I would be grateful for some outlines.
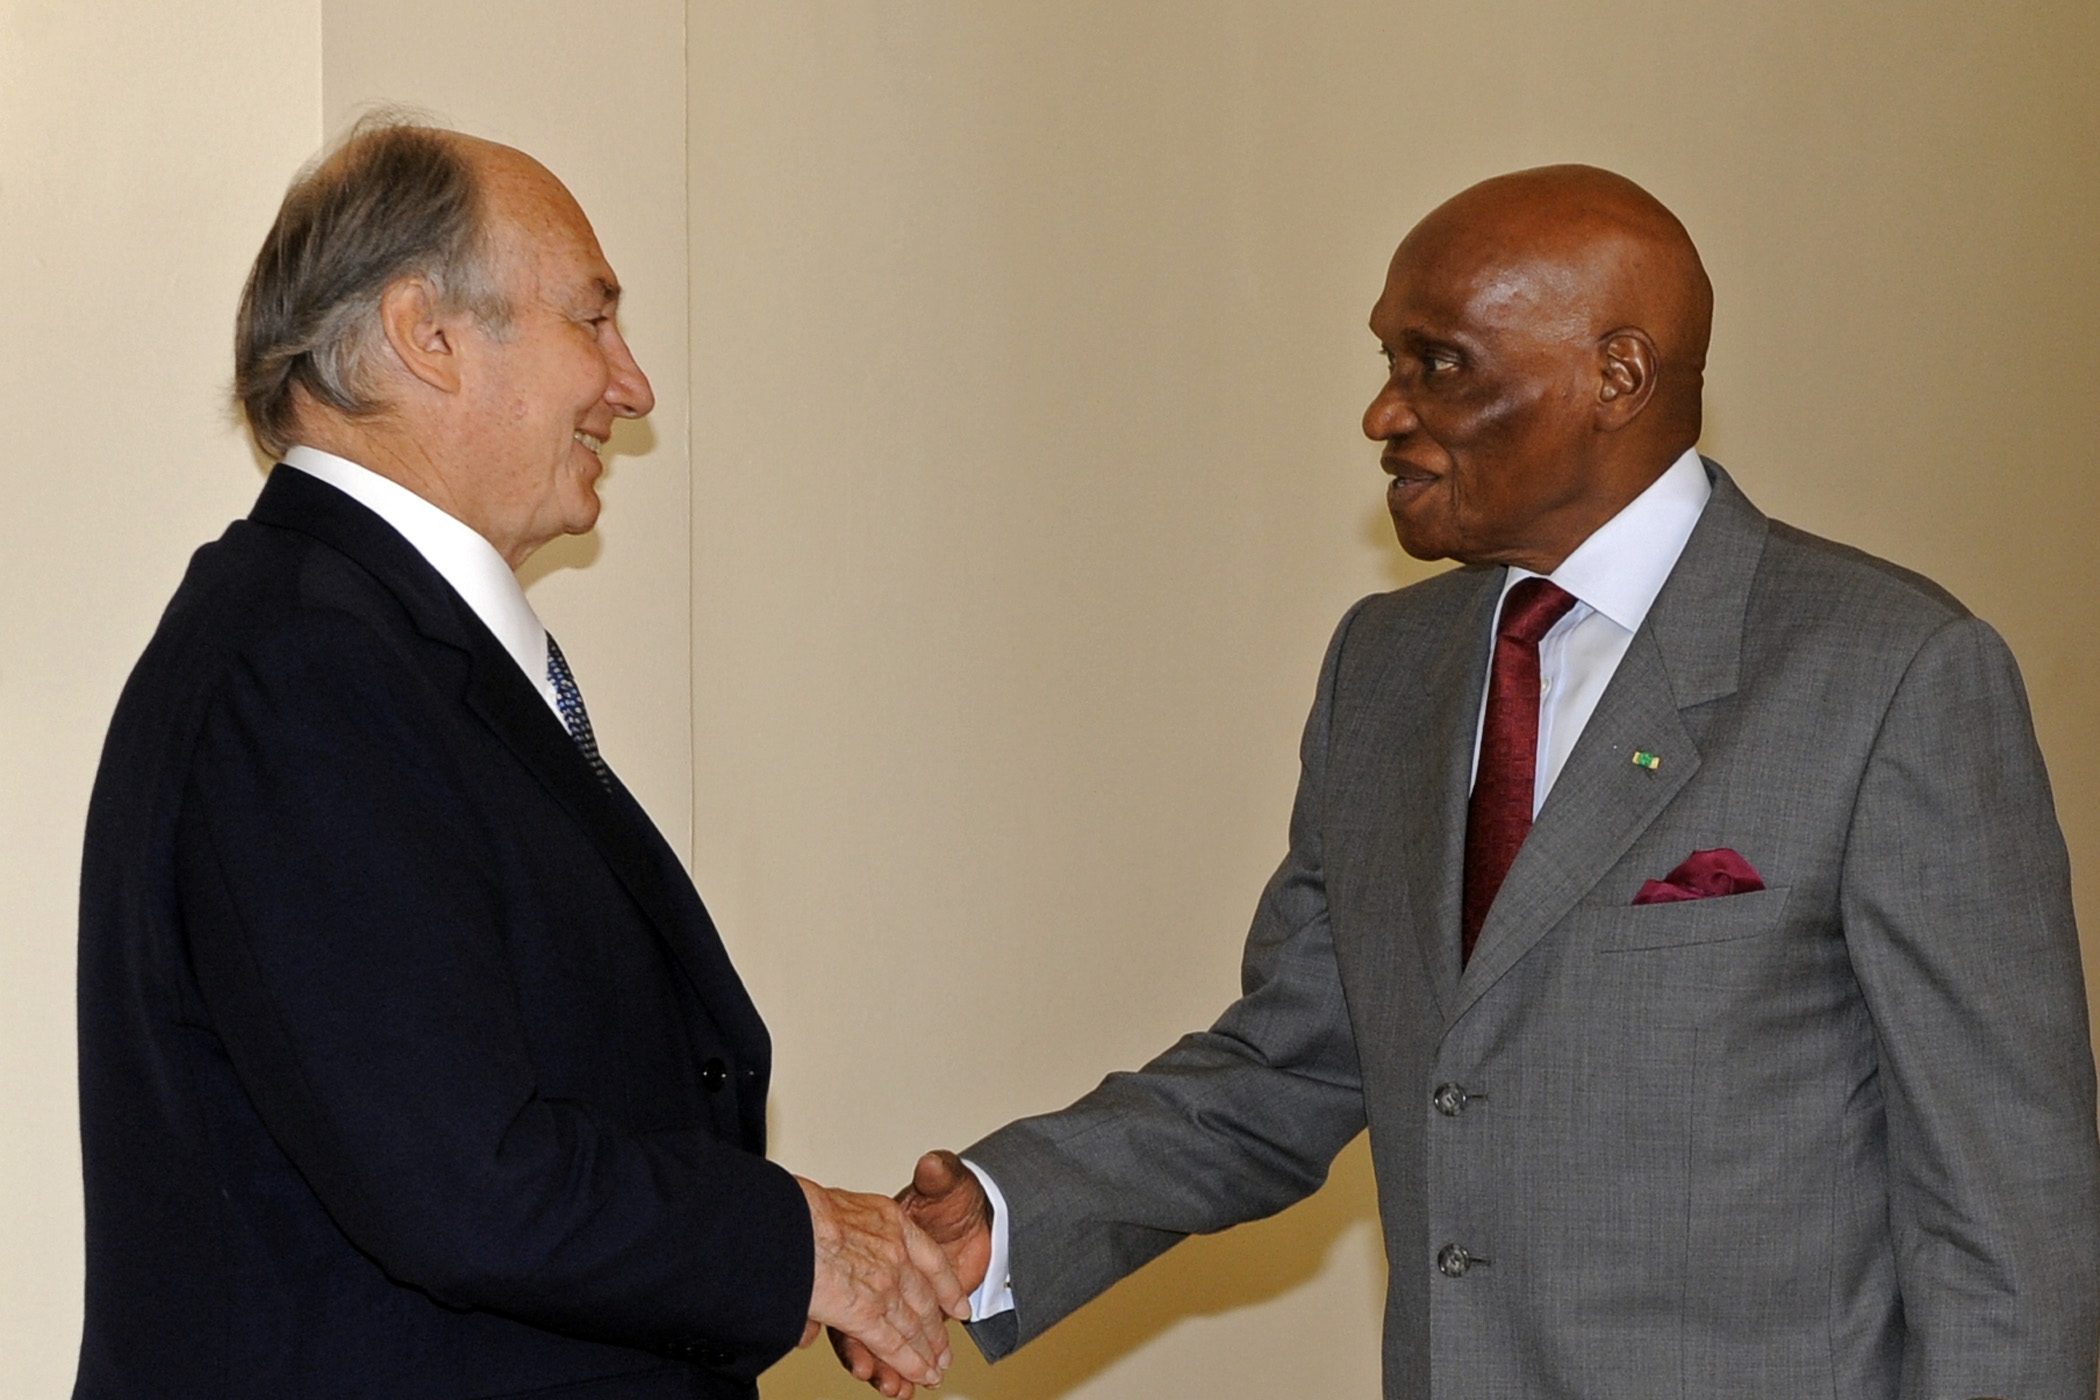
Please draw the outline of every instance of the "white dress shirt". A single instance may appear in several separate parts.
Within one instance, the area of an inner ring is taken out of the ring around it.
[[[509,566],[488,540],[471,527],[402,485],[341,457],[302,445],[292,447],[282,456],[283,463],[335,487],[384,519],[440,574],[509,653],[559,719],[562,713],[548,671],[548,635]]]
[[[1691,535],[1711,495],[1711,483],[1695,450],[1687,450],[1647,489],[1591,535],[1547,578],[1576,598],[1576,604],[1545,636],[1540,643],[1541,703],[1533,807],[1535,817]],[[1008,1216],[1003,1195],[988,1174],[966,1159],[994,1205],[991,1260],[984,1282],[971,1298],[973,1321],[1012,1309]],[[1511,566],[1504,584],[1502,599],[1517,582],[1537,575]],[[1473,744],[1476,774],[1486,693]],[[1502,603],[1499,599],[1489,634],[1498,625]]]
[[[1541,703],[1532,813],[1537,814],[1691,534],[1712,491],[1697,451],[1689,449],[1643,492],[1578,546],[1548,578],[1578,601],[1540,640]],[[1521,580],[1538,576],[1515,566],[1507,570],[1502,597]],[[1485,688],[1473,746],[1476,775],[1486,704]],[[1499,600],[1489,635],[1498,624],[1502,604]]]

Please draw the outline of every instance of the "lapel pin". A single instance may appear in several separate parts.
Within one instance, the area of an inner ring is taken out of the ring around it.
[[[1652,772],[1658,770],[1661,760],[1658,754],[1644,750],[1635,750],[1632,756],[1632,763],[1636,766]]]

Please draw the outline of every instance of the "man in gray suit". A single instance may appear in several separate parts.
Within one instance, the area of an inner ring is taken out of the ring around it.
[[[2065,849],[2014,662],[1995,633],[1927,579],[1764,518],[1696,444],[1711,302],[1707,277],[1679,221],[1630,181],[1592,168],[1556,167],[1489,180],[1433,211],[1401,244],[1371,319],[1392,371],[1366,413],[1402,546],[1467,566],[1354,607],[1333,637],[1306,730],[1289,853],[1264,894],[1246,946],[1243,995],[1214,1026],[1062,1110],[921,1161],[910,1204],[978,1288],[975,1337],[996,1358],[1181,1239],[1275,1212],[1318,1187],[1336,1151],[1369,1126],[1389,1265],[1383,1384],[1386,1397],[2002,1397],[2091,1400],[2100,1327],[2100,1163],[2093,1069]],[[847,1363],[892,1396],[911,1390],[849,1344]]]

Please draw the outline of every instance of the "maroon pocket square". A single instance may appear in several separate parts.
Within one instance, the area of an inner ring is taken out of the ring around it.
[[[1661,880],[1650,879],[1644,883],[1632,902],[1635,906],[1733,895],[1763,890],[1766,886],[1757,871],[1737,852],[1728,848],[1696,851]]]

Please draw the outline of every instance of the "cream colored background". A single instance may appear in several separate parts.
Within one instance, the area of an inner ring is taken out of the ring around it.
[[[2100,654],[2082,610],[2100,591],[2093,442],[2100,439],[2100,13],[2084,0],[2021,4],[1483,0],[1478,3],[1155,3],[332,0],[0,0],[0,371],[15,522],[0,556],[0,1311],[0,1396],[65,1395],[77,1338],[81,1260],[71,1043],[72,895],[86,794],[108,709],[191,549],[247,507],[260,470],[223,408],[233,299],[286,179],[348,115],[374,100],[405,102],[536,152],[579,193],[630,293],[625,323],[660,397],[652,422],[617,438],[603,528],[533,562],[532,595],[576,663],[607,751],[691,862],[778,1041],[775,1156],[814,1176],[887,1189],[920,1150],[1059,1103],[1211,1017],[1235,987],[1237,938],[1282,839],[1296,735],[1328,626],[1353,597],[1421,574],[1391,546],[1358,416],[1379,375],[1364,318],[1392,244],[1436,200],[1489,172],[1561,158],[1609,163],[1651,186],[1692,228],[1720,289],[1707,447],[1769,511],[1926,570],[2003,628],[2025,667],[2090,923],[2100,918]],[[987,1400],[1374,1395],[1381,1267],[1361,1143],[1319,1197],[1279,1219],[1184,1247],[995,1372],[966,1360],[947,1393]],[[791,1400],[852,1393],[812,1354],[770,1372],[766,1395]]]

